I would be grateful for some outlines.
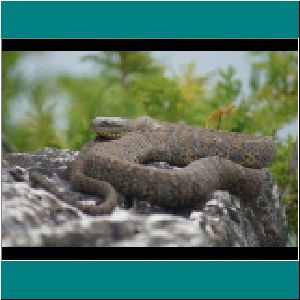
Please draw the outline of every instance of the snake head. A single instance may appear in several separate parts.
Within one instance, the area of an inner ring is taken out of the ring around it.
[[[119,117],[96,117],[92,122],[90,126],[91,130],[92,130],[96,133],[98,137],[109,139],[115,139],[119,138],[129,132],[138,130],[143,132],[148,131],[152,131],[160,128],[163,126],[163,122],[159,121],[147,116],[142,116],[136,119],[130,119]]]
[[[134,126],[133,121],[129,119],[118,117],[96,117],[92,122],[90,126],[91,130],[93,130],[97,135],[97,136],[109,139],[115,139],[119,138],[125,134],[135,129]]]

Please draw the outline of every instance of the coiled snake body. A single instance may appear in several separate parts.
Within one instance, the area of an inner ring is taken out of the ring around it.
[[[141,117],[133,120],[118,118],[99,118],[95,119],[91,126],[98,136],[117,139],[105,142],[91,141],[85,146],[72,164],[70,178],[73,188],[79,191],[91,194],[100,195],[105,198],[104,203],[91,207],[85,207],[85,212],[92,214],[103,214],[110,213],[117,204],[118,194],[133,197],[166,207],[193,207],[206,196],[214,190],[225,189],[248,200],[258,196],[263,176],[260,169],[271,163],[275,155],[275,142],[270,138],[194,127],[178,124],[171,124],[158,121],[149,117]],[[156,169],[142,164],[155,161],[163,161],[182,167],[174,169]]]

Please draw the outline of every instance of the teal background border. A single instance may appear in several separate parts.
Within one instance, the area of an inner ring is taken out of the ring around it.
[[[192,2],[188,1],[168,2],[139,1],[133,2],[127,1],[97,2],[80,1],[76,2],[58,1],[54,2],[46,1],[31,2],[27,1],[2,1],[2,38],[299,38],[299,3],[294,1],[236,1]]]
[[[239,261],[223,262],[188,261],[183,262],[153,261],[154,262],[138,261],[131,262],[125,261],[114,262],[96,261],[52,261],[37,261],[33,262],[25,261],[3,261],[2,266],[2,298],[6,299],[13,298],[108,298],[124,298],[128,299],[145,298],[222,298],[232,299],[243,298],[249,298],[296,299],[299,294],[299,263],[290,261],[285,262],[263,261],[259,262],[255,261],[243,262]]]
[[[296,299],[299,294],[299,262],[237,262],[139,262],[47,261],[2,261],[2,298],[123,298],[274,298]],[[10,2],[2,1],[2,38],[299,38],[299,2],[269,2],[264,1],[250,2],[107,2]]]

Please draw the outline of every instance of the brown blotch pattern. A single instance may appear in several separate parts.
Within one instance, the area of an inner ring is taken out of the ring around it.
[[[92,141],[85,146],[73,164],[71,174],[71,180],[74,188],[81,191],[94,193],[106,197],[103,211],[98,206],[99,213],[109,213],[114,206],[106,203],[116,203],[118,193],[148,201],[153,204],[169,207],[191,207],[197,204],[213,191],[219,189],[228,190],[232,193],[247,198],[257,197],[261,186],[261,173],[259,169],[264,167],[271,163],[275,155],[275,142],[270,138],[180,125],[163,123],[160,127],[154,129],[140,124],[137,130],[126,134],[119,139],[103,143]],[[178,169],[156,169],[142,164],[150,161],[165,161],[173,165],[177,165],[183,167]]]

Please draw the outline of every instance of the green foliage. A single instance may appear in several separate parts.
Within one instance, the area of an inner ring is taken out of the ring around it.
[[[178,118],[183,121],[189,124],[199,125],[204,126],[207,116],[207,112],[209,109],[210,103],[205,99],[207,91],[206,85],[210,77],[208,76],[200,76],[196,74],[196,64],[192,62],[192,63],[187,64],[181,77],[176,78],[178,83],[181,95],[181,99],[182,100],[178,101],[177,108],[179,114]]]
[[[289,230],[297,234],[298,230],[297,226],[297,222],[298,214],[297,216],[298,204],[298,170],[295,172],[291,172],[291,161],[294,154],[296,141],[290,136],[287,139],[280,143],[277,149],[277,156],[276,161],[272,164],[271,168],[271,172],[273,177],[281,188],[283,195],[283,200],[286,206],[287,213],[289,217],[288,222]]]
[[[64,147],[71,149],[79,149],[94,136],[89,127],[90,121],[97,116],[117,116],[133,118],[144,114],[163,120],[174,122],[182,121],[188,124],[199,126],[239,132],[257,133],[274,137],[282,127],[296,118],[298,113],[298,60],[296,52],[261,52],[249,53],[252,60],[248,95],[243,92],[242,85],[232,65],[205,76],[196,75],[196,63],[191,63],[186,65],[183,73],[179,76],[167,76],[167,68],[152,58],[151,52],[135,51],[104,51],[96,54],[82,57],[82,61],[93,62],[99,71],[97,75],[89,76],[80,76],[60,75],[51,83],[45,80],[30,85],[13,71],[18,61],[27,53],[19,52],[3,52],[2,91],[3,144],[6,151],[29,151],[48,146]],[[293,141],[289,139],[280,143],[276,160],[271,167],[272,174],[284,192],[283,198],[287,208],[290,232],[297,232],[297,203],[298,197],[297,184],[298,176],[290,174],[289,167]],[[18,103],[20,94],[28,100],[29,106],[25,117],[17,124],[11,124],[12,102]],[[67,126],[62,130],[57,127],[57,121],[61,118]],[[65,115],[57,115],[57,106],[64,106]],[[58,101],[63,98],[67,102]],[[215,84],[209,84],[214,79]]]
[[[2,54],[2,109],[6,109],[8,108],[7,101],[11,100],[12,98],[18,94],[18,93],[22,88],[22,80],[19,74],[14,73],[14,68],[18,62],[22,57],[24,53],[19,51],[15,52],[11,51],[3,51]],[[5,117],[6,115],[4,112],[3,116]]]
[[[7,51],[2,51],[2,132],[2,143],[4,147],[4,151],[8,151],[15,150],[15,146],[11,137],[10,130],[9,119],[10,121],[11,109],[12,103],[23,87],[23,81],[19,74],[14,73],[14,69],[19,60],[20,60],[25,53],[18,51],[19,52]]]
[[[241,89],[241,82],[240,80],[235,78],[236,71],[235,70],[233,66],[229,66],[226,70],[219,70],[219,74],[220,78],[217,83],[214,89],[214,98],[215,104],[219,104],[221,100],[223,105],[231,104],[232,102],[236,101],[238,96],[240,95]]]
[[[253,91],[259,99],[266,99],[272,97],[277,99],[286,98],[287,95],[292,96],[297,96],[298,82],[298,58],[295,52],[277,51],[273,51],[271,52],[252,52],[253,56],[260,59],[252,64],[251,87]]]
[[[241,81],[235,78],[235,70],[231,65],[225,70],[219,70],[219,79],[213,89],[212,95],[209,99],[209,111],[207,111],[208,115],[206,125],[208,127],[219,129],[224,129],[233,131],[232,126],[236,124],[231,121],[232,114],[236,109],[236,102],[241,92]]]
[[[29,103],[29,108],[26,113],[25,117],[20,128],[17,125],[12,127],[13,132],[12,133],[16,147],[24,151],[31,151],[48,146],[61,148],[65,146],[62,135],[61,137],[58,131],[55,127],[55,121],[54,108],[57,103],[49,101],[46,97],[49,93],[45,84],[41,82],[38,82],[30,89],[28,97]],[[22,136],[17,134],[19,130],[22,132]]]
[[[296,52],[284,52],[279,51],[275,52],[257,52],[253,53],[254,57],[259,60],[253,63],[252,67],[251,80],[252,95],[251,112],[252,118],[256,121],[249,125],[246,131],[253,132],[259,128],[261,133],[268,135],[275,133],[285,124],[291,121],[297,116],[298,106],[298,60]]]
[[[64,90],[68,92],[69,97],[72,99],[70,103],[67,107],[68,109],[67,113],[68,119],[66,134],[67,144],[69,148],[78,149],[92,137],[92,133],[89,128],[89,124],[92,119],[98,115],[108,116],[114,113],[113,108],[117,107],[118,103],[111,102],[107,107],[106,103],[112,98],[119,99],[120,94],[112,87],[108,87],[105,81],[100,78],[78,78],[62,77],[57,79],[59,86]]]
[[[45,97],[50,93],[47,93],[46,86],[39,82],[32,88],[30,94],[29,98],[31,106],[29,111],[27,111],[26,117],[23,124],[24,128],[28,133],[27,144],[28,142],[28,150],[33,150],[33,144],[36,147],[41,148],[45,146],[53,147],[57,147],[61,148],[63,144],[62,140],[60,140],[59,135],[55,127],[55,123],[54,108],[56,104],[55,102],[52,102]]]
[[[96,55],[87,55],[81,58],[84,61],[91,61],[95,63],[99,68],[100,73],[110,81],[111,83],[116,82],[120,84],[126,91],[135,77],[135,76],[142,75],[146,75],[160,73],[162,72],[162,67],[156,65],[151,57],[149,52],[137,51],[103,51]]]
[[[178,104],[181,100],[181,94],[176,82],[174,79],[168,78],[162,75],[155,76],[141,76],[137,77],[133,83],[133,88],[131,89],[130,96],[135,99],[137,103],[142,103],[144,107],[144,114],[148,115],[155,118],[168,120],[169,121],[177,121],[179,117],[178,114]]]

